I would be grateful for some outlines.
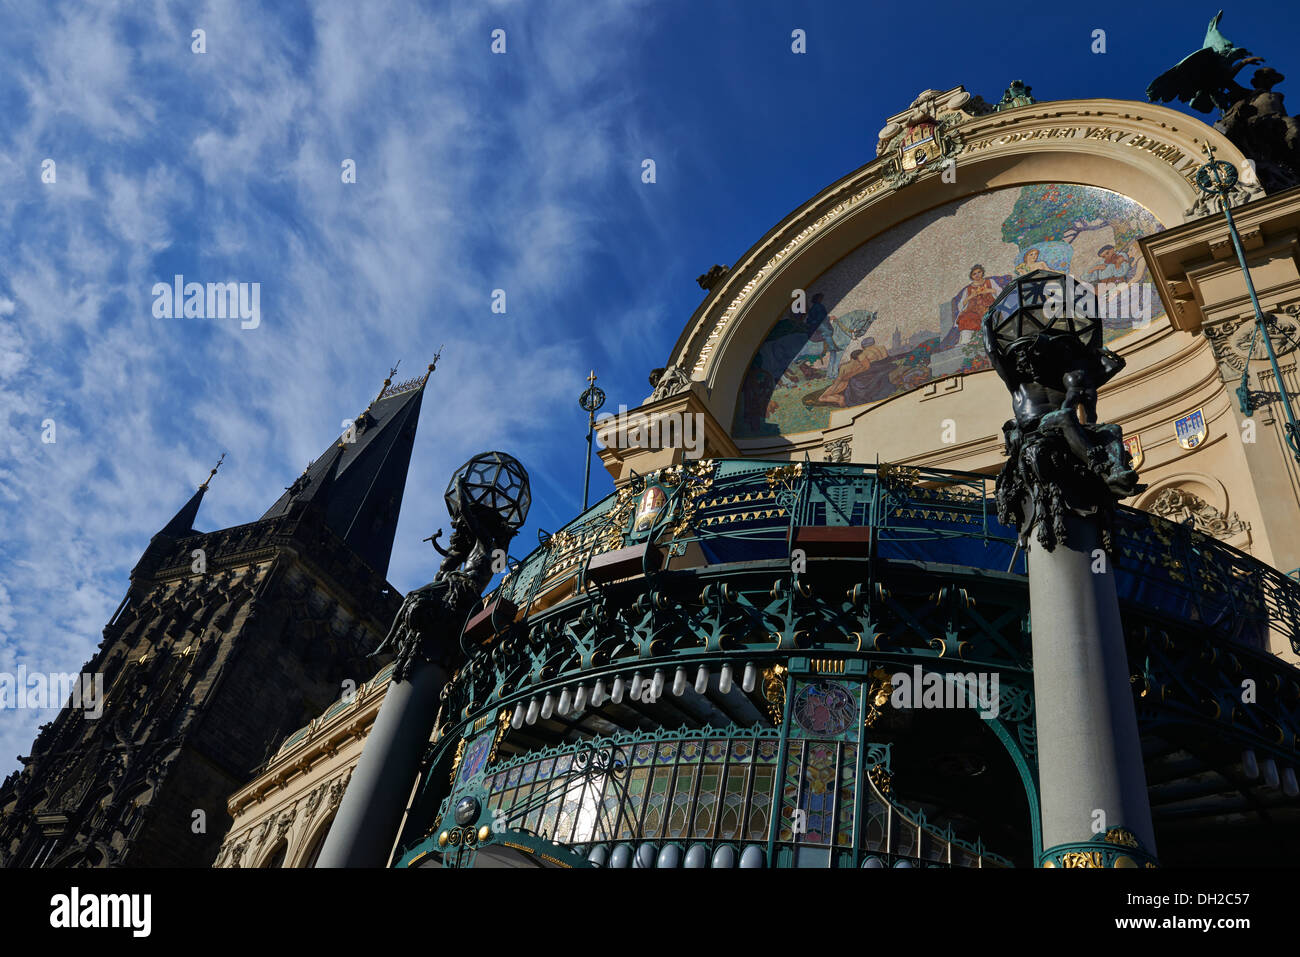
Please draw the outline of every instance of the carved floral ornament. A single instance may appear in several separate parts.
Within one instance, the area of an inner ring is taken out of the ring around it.
[[[1196,172],[1205,161],[1200,147],[1210,138],[1219,156],[1242,167],[1241,152],[1220,134],[1181,114],[1160,106],[1106,101],[1072,101],[1068,104],[1041,103],[1007,112],[975,115],[965,89],[958,87],[946,92],[926,91],[905,111],[892,118],[879,134],[878,158],[831,192],[822,193],[793,214],[768,244],[734,266],[716,289],[718,303],[704,312],[673,361],[696,381],[708,379],[706,372],[745,307],[792,258],[829,229],[920,178],[938,177],[945,164],[930,159],[904,170],[900,151],[915,120],[931,117],[935,126],[935,146],[941,159],[955,158],[959,172],[967,160],[1021,153],[1039,158],[1052,153],[1087,164],[1087,156],[1110,154],[1127,165],[1145,167],[1148,189],[1168,191],[1169,170],[1186,185],[1175,201],[1189,219],[1203,215],[1194,205],[1203,194],[1195,185]],[[1258,186],[1250,185],[1230,198],[1234,206],[1260,193]],[[924,130],[917,141],[905,143],[908,150],[923,149]],[[1167,222],[1178,214],[1167,207],[1160,216]],[[1063,171],[1040,175],[1033,182],[1068,173]],[[884,230],[900,225],[902,221],[879,224]],[[1135,200],[1151,205],[1148,196],[1133,196]],[[1115,184],[1098,182],[1091,184],[1110,189]]]
[[[1192,525],[1196,530],[1219,539],[1225,539],[1249,530],[1249,523],[1245,522],[1235,513],[1224,513],[1189,491],[1173,487],[1169,487],[1162,490],[1149,507],[1150,511],[1169,520]]]

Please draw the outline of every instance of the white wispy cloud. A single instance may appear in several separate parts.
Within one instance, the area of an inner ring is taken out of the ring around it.
[[[254,520],[376,391],[392,360],[414,375],[443,344],[443,357],[426,397],[389,579],[405,590],[428,579],[436,565],[421,539],[445,520],[440,494],[452,469],[483,447],[503,448],[531,462],[543,487],[555,452],[549,419],[572,420],[574,384],[586,375],[585,345],[600,304],[574,302],[571,292],[602,244],[599,203],[636,186],[628,171],[627,95],[610,82],[642,27],[642,4],[506,3],[430,11],[408,3],[322,3],[300,12],[242,2],[184,6],[54,4],[9,12],[4,53],[12,122],[0,131],[0,229],[9,247],[0,285],[0,670],[76,671],[92,653],[146,541],[184,501],[221,451],[230,452],[200,515],[200,528]],[[262,325],[243,331],[237,321],[153,319],[150,289],[177,272],[195,281],[261,281]],[[12,769],[49,713],[0,711],[0,773]],[[489,53],[491,29],[507,29],[508,54]],[[507,289],[508,315],[490,313],[491,291]],[[207,30],[207,54],[190,52],[193,28]],[[57,183],[41,182],[43,159],[57,161]],[[356,161],[357,183],[340,182],[341,162]],[[46,418],[56,422],[57,442],[40,441]]]

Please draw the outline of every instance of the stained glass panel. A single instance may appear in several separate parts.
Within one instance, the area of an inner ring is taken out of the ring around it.
[[[720,763],[725,760],[727,753],[729,740],[725,738],[713,738],[708,741],[705,747],[704,760],[707,763]]]
[[[768,836],[772,796],[776,773],[776,767],[759,765],[754,768],[754,780],[748,813],[746,833],[749,840],[765,840]]]
[[[731,840],[739,836],[742,820],[748,774],[748,766],[739,764],[728,766],[725,795],[721,809],[718,832],[718,838]]]
[[[721,766],[705,764],[702,768],[698,795],[692,828],[692,836],[698,838],[711,838],[714,823],[723,770]]]
[[[530,804],[536,803],[523,819],[522,829],[537,833],[540,819],[544,806],[541,802],[549,789],[548,782],[540,782],[533,785],[532,791],[521,802],[526,801]],[[520,790],[521,796],[527,789],[521,785]]]
[[[673,769],[669,767],[655,767],[642,826],[642,836],[646,838],[658,837],[663,821]]]
[[[504,807],[511,825],[562,843],[583,844],[595,841],[673,839],[764,840],[768,835],[778,779],[779,739],[753,736],[633,742],[619,746],[630,766],[624,775],[598,774],[580,781],[567,778],[573,764],[573,752],[523,762],[486,777],[489,810]],[[791,766],[800,770],[803,745],[795,743]],[[794,807],[808,784],[796,776]]]
[[[494,729],[478,736],[466,747],[458,773],[457,783],[462,783],[469,780],[484,766],[496,733]]]
[[[779,833],[779,840],[788,842],[793,839],[793,821],[794,811],[800,807],[801,777],[801,768],[804,742],[791,739],[789,743],[782,795],[781,822]]]
[[[677,839],[685,836],[690,820],[690,807],[697,768],[688,765],[679,767],[676,780],[666,833],[667,837]]]
[[[896,817],[894,823],[893,834],[895,846],[891,852],[901,856],[912,856],[914,847],[916,830],[914,826],[900,817]]]
[[[839,847],[852,847],[854,822],[857,748],[855,744],[847,743],[842,746],[841,765],[839,779],[839,823],[835,837],[835,844]]]
[[[586,843],[591,841],[595,826],[598,809],[599,792],[586,782],[580,788],[581,802],[578,812],[573,836],[572,843]]]
[[[549,839],[555,839],[556,825],[562,801],[562,794],[553,790],[546,805],[537,829],[539,834]]]
[[[502,792],[500,805],[505,811],[507,818],[509,818],[516,803],[517,789],[513,788],[508,788]],[[515,826],[513,820],[510,826]]]
[[[807,813],[807,832],[802,838],[801,843],[818,844],[829,844],[834,830],[834,815],[837,749],[836,742],[808,742],[804,774],[804,787],[802,795],[802,805]]]
[[[859,720],[857,700],[851,692],[849,686],[842,682],[826,680],[797,681],[791,714],[794,720],[790,733],[826,738],[839,736],[856,727]]]
[[[868,800],[868,804],[864,813],[864,846],[871,850],[880,851],[887,851],[885,844],[886,840],[887,816],[884,806],[872,795]]]
[[[578,816],[581,793],[581,788],[576,786],[569,789],[565,794],[557,822],[554,840],[563,843],[569,843]]]
[[[619,822],[618,835],[620,839],[630,839],[637,836],[639,827],[641,810],[650,771],[648,767],[637,767],[632,770],[629,778],[627,807],[623,819]]]
[[[618,831],[620,811],[623,805],[623,795],[617,779],[607,775],[601,805],[601,812],[597,821],[597,840],[611,840]]]

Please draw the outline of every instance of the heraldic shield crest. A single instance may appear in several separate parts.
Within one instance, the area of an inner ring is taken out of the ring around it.
[[[1125,436],[1123,441],[1124,447],[1128,452],[1133,470],[1139,470],[1144,460],[1144,453],[1141,444],[1140,437],[1136,435]]]
[[[1180,446],[1187,450],[1195,449],[1204,442],[1208,433],[1203,414],[1203,409],[1199,409],[1194,412],[1177,420],[1175,424],[1176,435]]]

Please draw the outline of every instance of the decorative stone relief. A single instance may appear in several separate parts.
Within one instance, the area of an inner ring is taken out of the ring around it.
[[[959,153],[964,143],[955,128],[971,117],[968,107],[972,97],[960,86],[948,91],[928,89],[918,95],[906,111],[891,117],[878,134],[877,157],[893,150],[895,154],[893,167],[887,177],[890,188],[897,189],[908,185],[925,174],[939,169],[945,160]]]
[[[710,291],[724,279],[729,271],[729,267],[721,264],[715,264],[705,273],[697,277],[697,284],[706,291]]]
[[[333,810],[339,806],[352,772],[350,768],[347,773],[330,783],[329,788],[327,802],[327,810]]]
[[[1201,193],[1191,207],[1184,209],[1183,220],[1187,222],[1223,212],[1223,197],[1217,194]],[[1236,208],[1264,195],[1264,189],[1257,184],[1249,184],[1239,181],[1227,194],[1229,208]]]
[[[1263,344],[1256,335],[1256,327],[1253,318],[1240,318],[1224,321],[1204,328],[1204,332],[1219,363],[1239,375],[1245,369],[1252,342],[1254,339],[1254,358],[1263,358],[1266,354]],[[1300,324],[1297,320],[1300,307],[1293,305],[1286,309],[1284,316],[1274,315],[1270,317],[1273,321],[1268,332],[1269,339],[1276,355],[1281,356],[1295,350],[1300,339]]]
[[[322,783],[312,790],[307,799],[306,806],[306,813],[309,820],[314,817],[321,802],[325,796],[328,785],[326,783]]]
[[[689,375],[676,365],[670,365],[664,368],[654,370],[650,375],[649,381],[653,388],[649,401],[653,402],[689,390],[691,381]]]
[[[296,809],[291,809],[282,814],[276,823],[276,835],[278,839],[284,837],[295,819],[296,813]]]
[[[852,440],[850,436],[826,442],[823,447],[823,461],[829,463],[842,463],[851,461]]]
[[[1196,530],[1219,539],[1225,539],[1249,530],[1249,523],[1242,521],[1235,512],[1226,515],[1197,496],[1185,490],[1171,487],[1163,490],[1151,504],[1150,509],[1153,513],[1175,522],[1192,525]]]

